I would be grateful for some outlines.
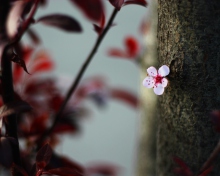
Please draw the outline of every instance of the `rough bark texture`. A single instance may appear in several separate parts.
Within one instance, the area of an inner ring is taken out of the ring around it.
[[[220,68],[220,0],[159,0],[159,9],[158,7],[159,18],[158,25],[159,63],[168,65],[171,69],[171,73],[169,77],[169,85],[163,96],[159,98],[161,111],[159,121],[157,157],[157,176],[168,176],[173,175],[172,170],[175,165],[172,161],[172,156],[177,156],[183,159],[190,167],[196,173],[208,157],[217,143],[219,135],[214,132],[209,117],[209,112],[215,109],[220,109]],[[214,172],[210,175],[219,175],[220,168],[216,161]]]
[[[141,81],[141,100],[142,104],[141,111],[141,120],[139,134],[138,155],[137,159],[136,176],[155,176],[156,167],[155,169],[156,162],[156,142],[157,120],[157,103],[158,97],[154,94],[152,89],[148,89],[143,86]],[[149,31],[146,33],[145,40],[146,51],[142,60],[141,67],[142,65],[141,74],[141,80],[145,78],[147,74],[146,69],[151,66],[157,67],[158,62],[157,61],[157,0],[149,1],[148,10],[146,15],[145,22],[150,24]]]

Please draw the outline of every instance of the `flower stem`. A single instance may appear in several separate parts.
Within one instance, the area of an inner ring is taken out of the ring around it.
[[[54,118],[53,124],[51,126],[46,132],[42,135],[37,143],[38,144],[38,148],[36,149],[39,149],[43,142],[46,137],[48,137],[53,130],[58,121],[62,114],[66,106],[68,101],[70,98],[74,93],[79,84],[80,81],[88,66],[96,52],[105,36],[111,26],[116,15],[118,11],[116,8],[113,11],[111,16],[106,26],[103,31],[98,37],[94,46],[84,63],[78,73],[75,79],[75,80],[68,91],[62,104],[60,108],[56,114]]]

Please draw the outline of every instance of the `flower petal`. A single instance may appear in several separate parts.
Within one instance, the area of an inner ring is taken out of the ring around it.
[[[147,69],[147,73],[151,76],[155,77],[157,75],[157,71],[155,67],[152,66]]]
[[[168,82],[169,81],[165,78],[163,78],[162,81],[162,86],[165,87],[167,86]]]
[[[154,93],[157,95],[162,95],[164,91],[164,86],[163,88],[162,84],[159,84],[155,85],[154,89]]]
[[[151,88],[155,85],[155,81],[153,77],[148,77],[150,76],[146,77],[143,81],[143,86],[148,87],[146,88]]]
[[[158,73],[162,76],[167,76],[170,72],[170,70],[168,66],[164,65],[160,67],[158,71]]]

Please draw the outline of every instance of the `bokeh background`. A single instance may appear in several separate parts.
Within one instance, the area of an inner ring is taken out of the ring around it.
[[[62,143],[55,149],[60,153],[71,158],[76,161],[84,165],[88,165],[94,162],[109,162],[119,166],[123,169],[120,175],[125,176],[132,176],[134,175],[138,141],[138,128],[140,120],[139,111],[123,103],[116,101],[108,101],[107,106],[100,108],[89,101],[85,104],[91,107],[92,111],[90,117],[86,119],[81,123],[82,131],[78,136],[62,136]],[[65,88],[71,84],[84,61],[95,43],[97,36],[93,29],[92,23],[86,19],[79,9],[75,8],[68,0],[50,0],[48,6],[37,11],[36,18],[45,15],[53,13],[60,13],[69,14],[79,21],[83,29],[83,33],[66,33],[57,29],[37,24],[33,27],[42,39],[42,43],[41,48],[47,49],[56,63],[56,68],[54,74],[59,77],[65,78]],[[143,19],[147,14],[147,8],[136,5],[129,5],[122,8],[118,14],[114,22],[116,25],[110,29],[94,58],[85,73],[84,78],[100,75],[106,78],[108,84],[112,87],[120,87],[130,91],[139,96],[139,87],[140,83],[139,74],[139,66],[132,61],[121,59],[112,58],[107,55],[107,50],[111,47],[123,48],[123,41],[126,36],[131,35],[135,37],[143,44],[143,37],[140,33],[140,25]],[[114,7],[106,0],[105,0],[106,18],[108,19]]]

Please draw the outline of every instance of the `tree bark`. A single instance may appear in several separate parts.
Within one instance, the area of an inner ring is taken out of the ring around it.
[[[159,0],[158,15],[158,39],[159,61],[161,65],[165,64],[169,66],[171,71],[169,78],[169,84],[164,93],[159,99],[160,108],[159,127],[157,143],[157,176],[168,176],[173,175],[172,170],[175,166],[172,160],[172,156],[177,156],[184,160],[191,169],[196,173],[211,153],[218,141],[219,135],[214,132],[209,118],[209,114],[212,110],[220,108],[220,88],[219,90],[220,79],[219,75],[220,59],[220,0]],[[216,161],[214,170],[211,175],[218,175],[220,169],[216,167]]]

